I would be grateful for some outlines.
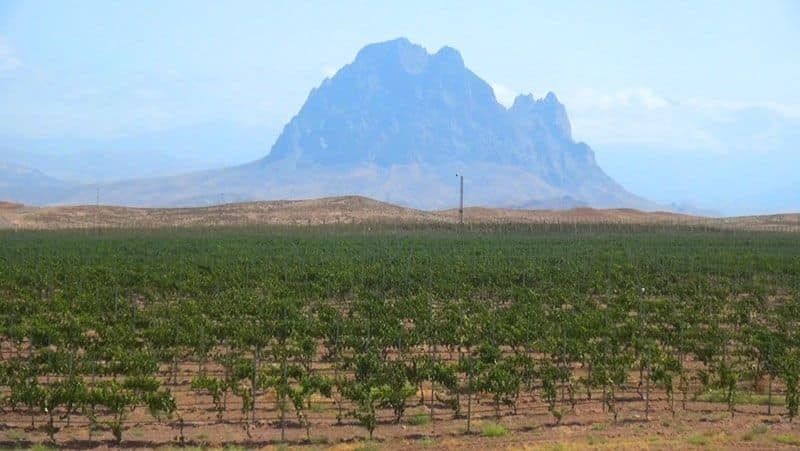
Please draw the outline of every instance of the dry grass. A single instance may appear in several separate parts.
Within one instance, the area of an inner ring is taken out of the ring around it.
[[[459,213],[454,210],[430,212],[402,207],[359,196],[347,196],[308,200],[255,202],[192,208],[129,208],[109,206],[82,206],[34,208],[0,201],[0,228],[35,229],[136,228],[263,225],[305,225],[371,223],[457,223]],[[581,208],[563,211],[509,209],[473,207],[465,209],[465,222],[479,224],[493,223],[554,224],[629,224],[703,226],[757,230],[800,231],[800,214],[793,214],[714,219],[663,212],[648,213],[629,209],[610,209],[604,210]]]
[[[753,427],[749,430],[742,436],[742,440],[749,442],[755,440],[757,437],[767,433],[770,429],[765,425],[761,424]]]
[[[790,434],[780,434],[773,437],[774,441],[781,444],[793,446],[800,446],[800,435]]]
[[[760,405],[765,406],[770,403],[769,396],[765,394],[760,394],[740,391],[735,393],[735,405]],[[726,394],[724,390],[712,389],[700,394],[696,396],[696,400],[705,402],[724,403],[726,402]],[[785,403],[785,398],[779,395],[777,396],[772,396],[771,402],[773,406],[783,406]]]

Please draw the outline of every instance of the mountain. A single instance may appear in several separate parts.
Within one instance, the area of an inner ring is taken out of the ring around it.
[[[632,145],[607,148],[600,163],[609,174],[627,187],[636,188],[636,192],[676,212],[709,216],[738,216],[800,211],[800,174],[797,170],[800,165],[800,150],[795,143],[800,143],[800,132],[795,140],[786,133],[785,124],[780,124],[779,136],[770,136],[773,129],[764,132],[764,139],[776,142],[775,146],[755,146],[749,149],[733,148],[719,152],[705,149],[679,150],[642,145]],[[698,121],[698,127],[705,126]]]
[[[491,87],[466,67],[458,51],[446,46],[433,55],[403,38],[392,41],[370,45],[359,52],[355,60],[312,91],[303,107],[285,128],[269,155],[260,162],[263,169],[278,164],[292,169],[349,171],[356,167],[394,178],[409,177],[409,183],[378,194],[421,207],[452,205],[455,172],[463,172],[470,185],[467,198],[472,204],[513,205],[567,196],[594,206],[626,206],[647,207],[649,203],[628,193],[600,169],[589,146],[572,140],[570,123],[565,109],[552,92],[540,100],[528,95],[518,97],[509,110],[499,104]]]
[[[48,175],[59,179],[81,183],[107,183],[129,179],[180,174],[229,166],[264,156],[264,149],[273,143],[275,138],[260,127],[239,125],[226,122],[207,122],[198,125],[148,132],[130,136],[101,138],[85,138],[65,136],[38,138],[9,135],[0,136],[0,160],[37,169]],[[221,152],[220,149],[236,149],[236,152]]]
[[[695,216],[710,217],[721,217],[725,216],[716,210],[703,208],[697,206],[690,202],[671,202],[668,206],[668,210],[672,212],[677,213]]]
[[[245,165],[187,175],[123,181],[101,185],[101,202],[140,206],[200,205],[226,199],[242,200],[307,198],[356,194],[419,208],[431,209],[450,207],[457,202],[456,172],[465,175],[465,202],[469,205],[513,206],[548,202],[553,199],[570,199],[569,203],[599,207],[656,208],[653,204],[628,192],[603,172],[588,145],[573,141],[566,109],[552,92],[538,99],[530,95],[520,96],[508,110],[498,103],[491,87],[466,67],[459,52],[447,46],[433,54],[403,38],[364,47],[353,61],[312,91],[298,113],[285,127],[267,157]],[[95,187],[51,198],[53,203],[85,203],[94,201]],[[219,153],[230,150],[220,146]]]
[[[0,161],[0,200],[11,200],[32,205],[47,203],[55,196],[69,195],[78,186],[49,176],[38,170],[24,166]]]
[[[530,210],[566,210],[580,208],[587,208],[590,206],[585,203],[573,198],[569,196],[565,196],[558,198],[533,200],[516,206],[515,209]]]

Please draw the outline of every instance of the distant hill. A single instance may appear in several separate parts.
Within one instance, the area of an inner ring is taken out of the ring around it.
[[[532,200],[516,206],[517,209],[538,210],[564,210],[588,207],[586,203],[573,198],[569,196],[562,196],[564,197],[538,200]]]
[[[218,168],[237,164],[263,156],[264,150],[274,142],[274,136],[260,127],[250,126],[239,126],[222,122],[180,127],[128,136],[91,139],[66,136],[30,138],[18,136],[0,136],[0,160],[36,169],[52,177],[62,180],[87,184],[94,183],[103,183],[157,176],[168,176]]]
[[[100,187],[102,203],[137,206],[187,206],[219,203],[220,199],[248,200],[309,198],[355,194],[417,208],[432,209],[449,207],[457,203],[456,172],[465,175],[465,204],[508,207],[547,204],[554,199],[571,199],[566,206],[621,207],[656,209],[655,205],[626,191],[601,170],[589,145],[573,141],[567,111],[552,92],[538,99],[531,95],[520,96],[508,110],[498,103],[490,86],[466,67],[459,52],[447,46],[433,54],[403,38],[364,47],[352,62],[312,91],[298,113],[286,126],[267,156],[251,164],[178,176],[105,183]],[[94,186],[75,191],[51,190],[44,198],[45,203],[93,204],[96,193]]]
[[[317,199],[239,203],[192,208],[152,209],[105,206],[85,206],[29,207],[0,201],[0,228],[33,229],[132,228],[187,227],[265,225],[374,224],[456,224],[460,220],[457,209],[434,211],[421,211],[357,196],[345,196]],[[576,208],[559,211],[468,207],[463,214],[467,224],[573,224],[577,223],[596,224],[660,224],[666,226],[705,227],[800,232],[800,214],[741,217],[737,218],[710,218],[662,212],[647,213],[632,209],[606,209]]]
[[[10,200],[33,205],[46,203],[60,196],[70,196],[77,187],[73,184],[56,179],[45,174],[38,170],[24,166],[0,161],[0,200]]]

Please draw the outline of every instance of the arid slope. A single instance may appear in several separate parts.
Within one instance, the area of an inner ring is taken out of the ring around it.
[[[402,207],[359,196],[347,196],[320,199],[240,203],[206,207],[161,209],[130,208],[109,206],[75,206],[34,208],[0,201],[0,228],[30,229],[137,228],[262,225],[305,225],[371,223],[454,223],[458,221],[458,210],[448,210],[431,212]],[[599,209],[579,208],[564,211],[505,209],[471,207],[464,210],[464,221],[472,224],[523,223],[529,224],[548,223],[659,224],[672,225],[697,225],[754,230],[800,231],[800,214],[788,214],[716,219],[662,212],[649,213],[630,209]]]

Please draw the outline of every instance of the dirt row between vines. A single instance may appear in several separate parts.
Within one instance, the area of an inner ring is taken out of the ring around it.
[[[274,394],[266,393],[258,397],[255,418],[248,437],[240,411],[241,404],[235,396],[229,394],[224,417],[219,421],[210,396],[192,391],[190,383],[199,370],[196,361],[180,364],[176,385],[166,384],[175,396],[183,422],[175,418],[161,422],[152,419],[144,408],[138,408],[127,418],[122,448],[170,448],[181,444],[181,423],[183,427],[184,446],[219,448],[233,445],[248,448],[273,448],[286,446],[310,449],[516,449],[597,449],[673,449],[679,447],[707,447],[767,449],[800,446],[800,422],[788,423],[783,406],[773,406],[771,415],[766,414],[767,407],[762,405],[737,405],[733,419],[723,403],[689,401],[683,411],[680,392],[675,395],[675,414],[671,414],[665,392],[657,390],[652,391],[650,419],[645,420],[645,403],[634,387],[617,393],[618,421],[614,422],[611,414],[603,411],[600,391],[592,392],[592,400],[586,400],[582,389],[574,413],[567,413],[560,424],[556,423],[537,391],[524,392],[515,415],[508,406],[502,406],[502,418],[496,419],[493,404],[485,397],[473,406],[472,434],[466,434],[466,418],[454,418],[453,413],[444,403],[436,402],[432,413],[429,407],[430,385],[423,386],[425,405],[419,403],[420,393],[409,399],[407,411],[402,421],[396,425],[390,409],[382,410],[374,441],[367,442],[367,431],[352,418],[346,417],[337,425],[337,407],[333,399],[314,397],[309,414],[311,425],[310,441],[290,408],[286,416],[286,444],[280,444],[280,416]],[[0,412],[0,447],[15,448],[48,443],[44,415],[30,416],[27,412],[7,410]],[[87,418],[77,414],[58,433],[56,446],[68,449],[108,449],[117,447],[109,430],[103,426],[90,435]],[[494,438],[490,429],[496,424],[502,425],[504,433]],[[160,377],[166,383],[169,376],[166,366]],[[462,398],[462,410],[466,412],[466,401]],[[209,367],[212,373],[218,373],[218,368]]]

